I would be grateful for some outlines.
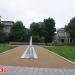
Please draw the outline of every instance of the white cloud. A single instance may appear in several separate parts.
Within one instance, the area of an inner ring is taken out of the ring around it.
[[[66,25],[69,21],[71,18],[75,16],[75,3],[74,5],[75,1],[73,0],[1,0],[0,3],[0,15],[1,15],[3,20],[14,20],[12,21],[22,20],[25,26],[28,27],[29,27],[29,26],[33,21],[37,22],[39,21],[43,21],[43,19],[50,17],[54,18],[56,22],[56,26],[57,28],[60,27],[64,27],[64,25]]]

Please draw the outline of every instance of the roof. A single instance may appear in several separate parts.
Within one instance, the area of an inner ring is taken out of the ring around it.
[[[61,28],[56,30],[58,31],[56,32],[61,31],[65,31],[65,29],[63,28]]]
[[[14,21],[2,21],[3,23],[7,23],[5,22],[10,23],[14,23]]]
[[[12,21],[3,21],[1,22],[5,25],[10,25],[10,26],[14,24],[14,22]]]

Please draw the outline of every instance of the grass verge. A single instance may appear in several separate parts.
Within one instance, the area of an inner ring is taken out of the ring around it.
[[[49,47],[44,47],[47,48],[49,50],[54,52],[70,60],[74,62],[75,62],[75,46],[47,46]]]
[[[18,46],[12,46],[4,44],[0,44],[0,53],[1,53],[14,48]]]

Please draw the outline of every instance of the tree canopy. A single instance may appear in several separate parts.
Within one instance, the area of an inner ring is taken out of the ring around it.
[[[71,38],[75,41],[75,17],[71,19],[67,26],[65,26],[65,30],[69,33]]]
[[[31,35],[39,35],[40,31],[40,27],[38,23],[33,22],[30,26],[30,31]]]
[[[3,28],[4,26],[0,21],[0,42],[4,42],[6,38],[5,35]]]
[[[17,21],[16,24],[15,22],[11,29],[9,36],[10,41],[16,41],[14,42],[18,41],[16,42],[26,41],[27,40],[26,36],[27,38],[27,29],[24,27],[22,22],[21,21]]]
[[[54,19],[50,18],[46,19],[44,19],[44,30],[45,42],[48,43],[52,42],[53,41],[56,29],[55,28],[55,23]]]
[[[49,19],[44,19],[43,22],[36,22],[38,23],[34,22],[30,25],[30,29],[25,28],[25,27],[22,22],[23,21],[19,21],[15,22],[11,29],[9,34],[8,35],[7,41],[16,42],[23,42],[21,41],[25,42],[29,42],[28,41],[31,35],[32,37],[33,35],[33,42],[37,43],[42,42],[40,43],[44,42],[47,43],[51,43],[53,40],[55,33],[56,29],[55,28],[55,22],[53,18],[47,18]],[[0,34],[1,38],[0,36],[0,41],[4,40],[4,32],[3,28],[4,24],[3,26],[1,22],[0,25]]]
[[[37,23],[33,22],[30,26],[30,29],[31,35],[36,36],[37,36],[38,40],[37,38],[38,41],[40,38],[40,42],[42,39],[45,43],[49,43],[52,42],[55,34],[56,29],[55,28],[55,21],[51,18],[47,18],[49,19],[44,19],[44,21],[43,22],[39,22]],[[33,40],[34,40],[34,39],[33,38]]]

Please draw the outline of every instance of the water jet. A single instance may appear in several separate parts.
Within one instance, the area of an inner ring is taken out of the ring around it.
[[[26,58],[33,59],[37,59],[38,57],[34,48],[32,45],[32,37],[31,35],[29,45],[25,51],[22,55],[21,58]]]

